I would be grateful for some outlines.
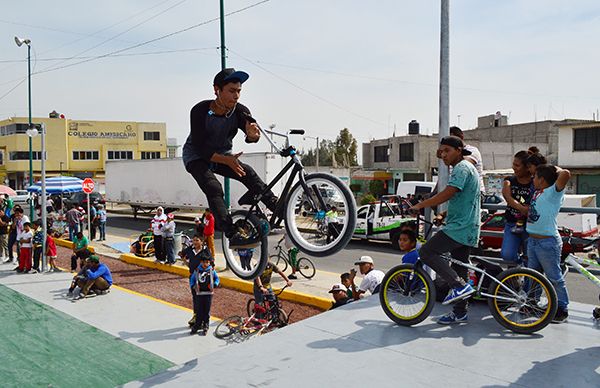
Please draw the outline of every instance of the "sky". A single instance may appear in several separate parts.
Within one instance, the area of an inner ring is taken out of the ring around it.
[[[438,130],[438,104],[440,17],[440,1],[276,0],[225,0],[225,28],[228,66],[250,73],[250,79],[244,84],[240,101],[248,106],[264,129],[275,123],[275,129],[284,132],[292,128],[303,128],[308,136],[334,140],[341,129],[348,128],[360,144],[375,138],[406,134],[409,121],[418,120],[422,133],[431,134]],[[32,115],[45,117],[53,109],[73,119],[166,122],[168,135],[183,144],[189,132],[189,110],[198,101],[213,98],[212,79],[220,69],[219,0],[208,0],[35,1],[3,2],[0,20],[0,117],[27,116],[27,47],[16,47],[14,36],[32,39]],[[597,70],[600,57],[597,40],[600,35],[600,2],[592,0],[561,1],[555,0],[450,0],[450,124],[469,129],[476,127],[477,117],[502,111],[512,124],[537,120],[570,118],[591,119],[600,108],[600,83]],[[234,147],[247,152],[267,150],[268,144],[247,145],[237,139]],[[299,148],[314,147],[315,139],[295,137],[294,142]]]

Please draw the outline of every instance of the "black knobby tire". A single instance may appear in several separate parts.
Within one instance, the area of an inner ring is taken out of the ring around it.
[[[342,233],[336,237],[332,243],[327,243],[322,246],[315,245],[306,240],[296,225],[296,201],[298,197],[296,194],[304,193],[304,189],[299,181],[292,187],[286,200],[284,212],[285,224],[286,231],[294,246],[303,252],[311,256],[320,257],[329,256],[345,248],[348,243],[351,239],[356,225],[356,205],[354,197],[347,185],[338,178],[330,174],[322,173],[313,173],[305,176],[306,184],[311,188],[311,181],[325,183],[335,187],[343,197],[345,208],[346,221],[342,228]],[[326,212],[330,209],[318,209],[317,210]],[[321,204],[314,205],[321,207]]]
[[[557,309],[557,297],[555,289],[548,279],[538,272],[527,268],[511,268],[500,273],[495,279],[521,296],[526,304],[511,302],[493,297],[488,297],[488,305],[492,314],[496,321],[506,328],[516,333],[529,334],[539,331],[548,325],[555,316]],[[493,280],[492,281],[487,292],[494,296],[498,295],[507,298],[511,298],[515,296]],[[522,322],[514,322],[516,317]],[[535,290],[539,290],[542,294],[538,295]],[[531,314],[535,316],[528,318]]]
[[[287,326],[289,321],[289,317],[287,313],[282,308],[278,308],[278,317],[277,321],[278,325],[279,328]]]
[[[273,263],[283,272],[287,271],[288,264],[287,259],[286,261],[283,257],[282,258],[283,254],[276,254],[269,256],[269,261]]]
[[[412,264],[401,264],[390,269],[385,275],[381,283],[379,294],[380,303],[385,314],[393,321],[399,325],[408,326],[416,325],[426,319],[434,308],[436,292],[433,282],[430,277],[420,266],[416,270]],[[405,313],[394,308],[396,304],[399,306],[406,305],[412,301],[416,302],[413,311]],[[404,291],[408,286],[409,283],[414,292],[406,293]],[[422,303],[417,301],[423,299]]]
[[[243,326],[244,322],[243,318],[239,316],[233,316],[225,319],[219,323],[215,329],[214,333],[215,337],[221,339],[226,338],[238,332],[241,327]]]
[[[255,305],[256,303],[254,298],[252,298],[248,300],[246,307],[246,311],[248,316],[251,317],[254,312]]]
[[[310,279],[315,276],[316,272],[316,269],[313,262],[309,259],[305,257],[302,257],[297,260],[297,269],[300,274],[307,279]]]
[[[249,270],[243,268],[239,259],[236,255],[237,251],[229,248],[229,241],[222,233],[222,247],[225,259],[230,270],[237,276],[246,280],[252,280],[261,274],[265,269],[268,262],[268,234],[261,233],[261,220],[254,214],[250,214],[246,211],[242,210],[238,210],[230,213],[235,225],[239,225],[245,222],[250,223],[252,233],[259,233],[260,237],[260,245],[255,248],[255,253],[253,257],[257,262],[255,266]]]

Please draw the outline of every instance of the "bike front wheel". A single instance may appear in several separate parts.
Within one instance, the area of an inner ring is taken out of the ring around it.
[[[489,291],[488,305],[493,316],[502,326],[516,333],[525,334],[531,334],[544,328],[553,320],[557,310],[557,296],[554,287],[542,274],[534,270],[526,268],[513,268],[502,272],[496,277],[497,283],[492,279]]]
[[[306,254],[317,257],[329,256],[344,248],[350,240],[356,225],[356,204],[353,196],[348,186],[335,176],[323,173],[315,173],[304,176],[305,185],[300,181],[295,184],[286,200],[284,214],[286,230],[294,245]],[[308,202],[310,206],[303,205]]]
[[[297,269],[300,273],[301,275],[307,279],[311,279],[315,275],[316,271],[314,264],[311,260],[305,257],[302,257],[298,259],[297,265]]]
[[[231,215],[235,229],[242,230],[249,235],[256,235],[260,242],[258,246],[254,248],[233,249],[229,247],[229,240],[222,233],[222,247],[225,259],[229,268],[234,274],[243,279],[248,280],[254,279],[258,276],[265,270],[268,260],[268,236],[261,231],[262,226],[261,222],[257,216],[242,210],[233,211]]]
[[[434,307],[435,299],[435,290],[433,282],[428,274],[420,267],[416,268],[411,264],[403,264],[392,268],[386,274],[382,280],[379,293],[380,303],[386,315],[393,321],[399,325],[408,326],[418,324],[428,317]]]
[[[215,337],[222,339],[229,337],[236,333],[240,331],[244,324],[243,318],[239,316],[233,316],[228,318],[227,318],[220,322],[217,326],[214,332]]]

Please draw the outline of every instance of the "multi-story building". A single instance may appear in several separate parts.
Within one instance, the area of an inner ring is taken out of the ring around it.
[[[67,174],[82,178],[90,177],[102,183],[104,179],[104,168],[106,160],[139,159],[155,159],[167,157],[166,123],[77,120],[61,118],[32,118],[32,122],[39,128],[44,122],[46,130],[46,171],[49,176]],[[0,121],[0,180],[14,188],[24,188],[29,182],[29,139],[26,133],[28,126],[28,117],[14,117]],[[33,150],[33,175],[36,180],[40,178],[41,162],[41,139],[39,135],[32,138]]]
[[[570,192],[576,192],[582,194],[596,194],[600,198],[600,122],[587,120],[550,120],[509,125],[506,116],[491,115],[478,118],[478,128],[464,131],[465,142],[479,148],[483,158],[484,170],[497,171],[504,174],[509,173],[512,166],[513,155],[520,150],[526,150],[534,144],[547,156],[549,163],[556,164],[572,170],[573,177],[568,188]],[[365,180],[376,179],[384,180],[388,192],[392,194],[400,181],[415,180],[434,180],[438,164],[436,157],[438,145],[438,135],[429,136],[414,134],[384,139],[375,139],[368,143],[363,143],[362,151],[363,171],[358,171],[357,176],[353,176],[353,182],[364,175]]]

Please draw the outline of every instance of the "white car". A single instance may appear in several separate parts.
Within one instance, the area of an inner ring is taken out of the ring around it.
[[[16,196],[12,196],[11,198],[13,201],[14,205],[20,205],[22,208],[26,205],[28,205],[28,201],[30,196],[29,192],[26,190],[15,190],[17,194]]]

